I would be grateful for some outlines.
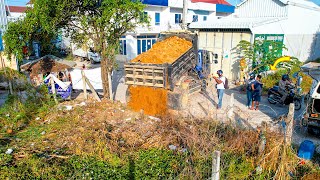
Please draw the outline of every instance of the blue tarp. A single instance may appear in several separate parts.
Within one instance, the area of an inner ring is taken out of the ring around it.
[[[155,5],[164,6],[168,6],[168,0],[142,0],[143,5],[144,4]]]
[[[234,13],[235,9],[235,7],[233,6],[220,4],[216,4],[216,12],[225,13]]]

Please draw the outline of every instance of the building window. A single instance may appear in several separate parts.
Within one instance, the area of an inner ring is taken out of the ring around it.
[[[181,14],[175,14],[175,24],[180,24],[181,22]]]
[[[142,53],[147,51],[152,48],[153,44],[155,44],[156,40],[156,36],[137,36],[137,53],[138,55]]]
[[[119,54],[122,55],[127,55],[126,44],[126,40],[124,39],[120,39],[120,42],[119,46],[120,44],[119,50]]]
[[[192,22],[198,22],[198,15],[193,15],[193,19]]]
[[[147,20],[148,16],[148,12],[143,12],[143,13],[140,17],[140,21],[144,21]]]
[[[160,25],[160,13],[155,13],[155,25]]]
[[[207,16],[203,16],[203,21],[207,21]]]

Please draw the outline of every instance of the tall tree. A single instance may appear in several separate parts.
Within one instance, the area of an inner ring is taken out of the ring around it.
[[[115,60],[115,55],[118,51],[119,44],[119,40],[126,32],[133,31],[138,26],[148,24],[148,18],[144,17],[144,13],[143,13],[145,5],[138,0],[34,0],[34,6],[33,10],[36,16],[39,17],[42,28],[46,29],[46,30],[63,28],[67,36],[71,37],[73,42],[80,45],[85,44],[92,44],[95,51],[101,55],[101,72],[104,95],[108,98],[110,96],[109,87],[112,83],[108,80],[114,66]]]
[[[240,57],[244,58],[249,66],[248,67],[248,71],[266,71],[270,64],[271,65],[280,57],[282,56],[282,50],[287,49],[281,42],[277,42],[268,40],[264,41],[256,41],[252,44],[247,41],[243,40],[241,41],[240,41],[236,48],[236,49],[240,55]]]
[[[26,56],[30,55],[32,47],[32,42],[39,42],[41,45],[41,51],[44,53],[50,53],[55,45],[50,42],[58,35],[56,29],[44,29],[41,27],[39,18],[35,15],[31,9],[28,9],[25,17],[14,22],[10,22],[5,32],[3,37],[5,46],[4,52],[9,58],[12,55],[16,56],[17,59],[21,61]],[[24,48],[27,48],[29,53],[25,54],[23,51]]]

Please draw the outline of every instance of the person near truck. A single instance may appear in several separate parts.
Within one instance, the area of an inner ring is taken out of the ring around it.
[[[213,76],[213,77],[215,80],[217,84],[216,85],[218,98],[218,102],[217,109],[221,109],[222,107],[222,103],[224,91],[224,85],[226,81],[226,79],[223,75],[223,71],[222,70],[218,70],[217,73],[218,77]]]
[[[259,75],[255,78],[257,79],[251,84],[252,92],[253,92],[252,95],[252,105],[250,109],[253,110],[258,110],[259,108],[259,104],[261,100],[262,90],[263,83],[261,81],[261,75]]]
[[[279,82],[279,92],[282,96],[281,101],[280,99],[281,103],[285,103],[284,102],[287,97],[289,93],[288,88],[287,89],[288,85],[292,85],[291,81],[290,83],[289,75],[285,74],[286,75],[282,75],[282,77],[280,81]]]
[[[252,83],[254,83],[255,79],[255,75],[252,73],[251,72],[249,79],[248,78],[246,82],[247,86],[246,88],[247,96],[247,108],[251,109],[249,108],[251,108],[252,96],[253,91],[252,90]]]

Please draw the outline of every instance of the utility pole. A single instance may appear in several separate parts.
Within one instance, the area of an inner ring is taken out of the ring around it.
[[[183,15],[182,20],[182,29],[185,30],[187,29],[187,20],[188,6],[188,0],[183,0],[183,13],[182,17]]]

